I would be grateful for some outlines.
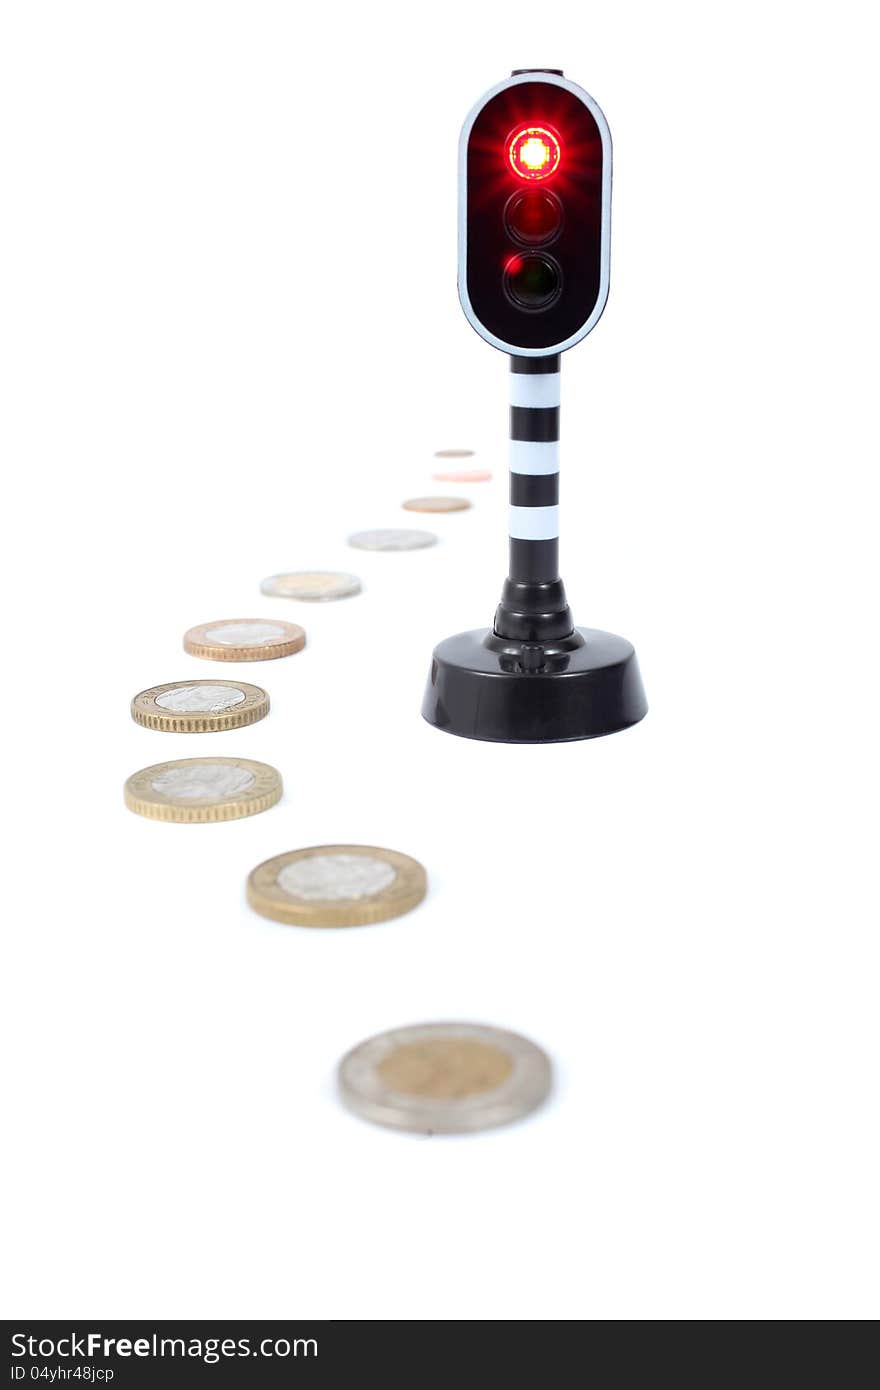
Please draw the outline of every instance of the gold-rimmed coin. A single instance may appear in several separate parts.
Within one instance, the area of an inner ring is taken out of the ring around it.
[[[546,1099],[552,1086],[552,1069],[548,1056],[526,1037],[486,1025],[456,1022],[437,1022],[398,1028],[368,1039],[350,1051],[339,1064],[338,1081],[342,1102],[361,1117],[379,1125],[424,1134],[448,1134],[472,1132],[506,1124],[528,1115]]]
[[[129,777],[124,786],[125,805],[132,811],[147,818],[180,823],[218,822],[247,817],[268,809],[280,799],[283,789],[281,776],[273,766],[248,759],[227,757],[204,757],[163,762],[140,770]]]
[[[178,681],[156,686],[138,693],[131,702],[131,716],[138,724],[151,729],[170,732],[194,733],[229,730],[247,726],[265,717],[269,709],[269,695],[258,686],[232,680],[212,680]]]
[[[298,625],[277,619],[230,619],[197,625],[186,632],[183,641],[184,648],[189,654],[206,659],[225,661],[256,661],[284,657],[300,651],[305,644],[306,636],[304,630]]]
[[[359,594],[361,590],[361,581],[357,576],[343,572],[302,571],[274,575],[262,580],[260,587],[263,594],[274,597],[281,597],[310,602],[328,602]]]
[[[450,496],[429,496],[409,499],[401,504],[403,509],[414,512],[435,514],[450,513],[468,509],[473,505],[468,499]]]
[[[308,847],[281,854],[259,864],[250,874],[247,883],[247,901],[261,915],[286,924],[321,927],[345,927],[377,923],[403,914],[420,904],[428,887],[425,870],[417,861],[400,852],[372,846],[343,844]]]

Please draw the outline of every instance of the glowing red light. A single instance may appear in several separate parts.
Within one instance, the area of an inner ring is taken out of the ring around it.
[[[534,180],[546,179],[555,172],[559,165],[561,156],[561,148],[559,138],[546,127],[532,126],[518,130],[509,140],[509,161],[514,172],[523,179]]]

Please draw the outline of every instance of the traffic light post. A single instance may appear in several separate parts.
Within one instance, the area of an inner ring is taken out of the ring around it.
[[[510,388],[509,573],[495,620],[495,633],[511,641],[534,642],[568,636],[573,626],[558,568],[560,357],[556,355],[534,358],[511,356]]]
[[[501,742],[553,742],[594,737],[623,729],[643,719],[647,707],[634,650],[624,638],[574,625],[558,569],[560,354],[579,342],[599,320],[607,298],[610,228],[611,142],[605,118],[593,99],[555,70],[518,71],[483,97],[466,120],[460,144],[459,293],[465,315],[482,338],[510,356],[510,567],[492,628],[459,633],[436,646],[422,712],[437,728],[466,737]]]

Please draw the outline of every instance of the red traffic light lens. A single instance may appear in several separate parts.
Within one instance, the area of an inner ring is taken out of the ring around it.
[[[546,127],[532,126],[518,130],[508,141],[509,162],[514,172],[521,178],[529,180],[546,179],[555,172],[560,163],[561,147],[558,137]]]

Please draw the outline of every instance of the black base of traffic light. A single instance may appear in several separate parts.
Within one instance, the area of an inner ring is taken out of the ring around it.
[[[574,630],[565,637],[541,643],[503,639],[490,629],[479,629],[451,636],[436,647],[422,709],[423,717],[437,728],[466,738],[509,743],[543,743],[593,738],[620,731],[642,720],[648,709],[634,649],[625,638],[587,628]]]

